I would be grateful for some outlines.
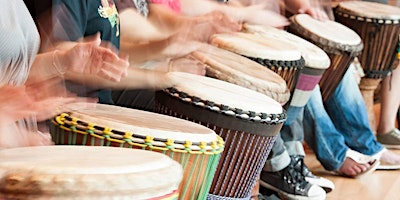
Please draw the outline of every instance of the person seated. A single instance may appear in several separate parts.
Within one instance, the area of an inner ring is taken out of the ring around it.
[[[73,102],[90,102],[97,101],[97,99],[79,98],[74,94],[67,92],[62,82],[62,77],[66,70],[87,75],[94,74],[111,81],[119,81],[125,74],[127,63],[112,52],[99,46],[99,42],[92,42],[77,44],[68,49],[38,54],[40,39],[37,28],[29,13],[27,8],[22,0],[4,2],[0,28],[2,30],[0,39],[3,46],[1,50],[0,90],[2,94],[0,98],[0,148],[11,148],[38,145],[52,145],[48,131],[39,128],[38,121],[47,119],[62,111],[66,111],[64,105]],[[109,62],[109,66],[101,65],[103,62]],[[69,60],[75,60],[71,64]],[[112,70],[108,67],[114,66]],[[96,60],[97,64],[92,61]],[[69,62],[68,66],[65,61]]]
[[[396,120],[396,114],[398,113],[398,109],[400,105],[400,95],[397,91],[395,87],[400,85],[400,62],[393,71],[391,75],[387,76],[383,81],[381,85],[380,93],[381,103],[381,108],[379,122],[377,126],[377,131],[376,136],[378,141],[386,147],[389,148],[393,148],[400,149],[400,131],[396,128],[395,124]]]

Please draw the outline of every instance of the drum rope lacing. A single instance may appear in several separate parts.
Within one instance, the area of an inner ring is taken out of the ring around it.
[[[364,21],[372,24],[374,29],[367,32],[369,38],[375,38],[375,36],[376,32],[380,32],[381,28],[380,24],[399,25],[400,27],[400,18],[398,19],[381,19],[369,17],[360,16],[356,16],[349,13],[347,13],[352,11],[343,8],[341,11],[340,7],[336,7],[334,11],[339,16],[353,20],[360,21]],[[393,65],[391,65],[386,69],[365,69],[366,76],[364,77],[369,78],[383,78],[387,76],[390,76],[393,70]],[[367,63],[371,63],[372,61],[372,57],[367,57]],[[373,41],[369,39],[369,46],[373,46]],[[374,49],[370,47],[369,51],[374,51]],[[368,52],[367,55],[371,55],[371,52]],[[400,52],[397,57],[400,59]],[[358,22],[354,22],[352,23],[356,23]],[[400,39],[399,42],[400,44]]]
[[[165,139],[161,138],[155,138],[154,136],[148,135],[145,136],[129,132],[123,132],[106,127],[102,127],[91,123],[84,122],[77,118],[71,116],[67,113],[63,113],[53,118],[52,122],[61,128],[61,129],[72,132],[90,136],[104,140],[105,139],[109,142],[114,142],[119,143],[122,147],[126,142],[132,147],[134,146],[144,148],[148,147],[153,150],[157,150],[164,151],[170,150],[174,152],[196,154],[204,154],[208,155],[219,154],[223,151],[224,147],[224,142],[222,138],[217,135],[217,140],[208,143],[204,142],[181,141],[175,140],[169,138]],[[155,146],[157,145],[164,145],[162,146]]]
[[[291,20],[294,21],[290,27],[293,31],[297,32],[301,35],[304,35],[310,38],[309,41],[317,46],[318,46],[328,53],[340,54],[344,53],[349,56],[353,57],[357,56],[361,54],[364,46],[361,39],[359,44],[355,45],[349,45],[341,43],[334,42],[334,41],[323,38],[319,36],[305,28],[299,25],[300,26],[295,26],[295,20]]]
[[[364,21],[372,23],[387,24],[398,24],[400,23],[400,19],[379,19],[370,17],[358,16],[352,15],[339,10],[338,8],[335,8],[336,15],[337,14],[347,18],[354,19],[352,20]]]
[[[200,107],[208,109],[212,111],[224,114],[230,116],[245,120],[254,121],[269,124],[278,124],[283,123],[286,119],[286,113],[282,113],[278,114],[257,113],[253,111],[245,111],[241,109],[229,107],[228,105],[218,104],[214,102],[202,99],[198,97],[188,95],[187,93],[179,91],[174,88],[168,88],[164,90],[171,96]]]
[[[298,60],[288,61],[274,60],[259,58],[252,57],[246,56],[243,55],[243,56],[260,64],[264,66],[273,67],[277,67],[277,68],[281,67],[284,68],[289,67],[287,68],[294,67],[300,67],[304,66],[305,62],[304,58],[302,57]]]

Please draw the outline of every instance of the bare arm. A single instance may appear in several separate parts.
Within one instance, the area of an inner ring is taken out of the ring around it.
[[[79,74],[68,74],[68,80],[87,85],[91,87],[101,89],[105,88],[116,89],[160,89],[170,87],[173,85],[169,78],[168,73],[152,70],[141,69],[134,67],[130,67],[128,70],[128,76],[122,78],[120,82],[114,82],[101,78],[97,76],[86,76]]]

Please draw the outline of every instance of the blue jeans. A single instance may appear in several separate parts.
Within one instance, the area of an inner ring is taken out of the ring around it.
[[[305,140],[315,153],[318,159],[326,170],[338,170],[344,161],[346,152],[348,148],[367,155],[374,155],[383,149],[383,146],[377,142],[369,125],[368,116],[364,101],[358,86],[354,78],[352,68],[349,69],[336,89],[334,95],[323,104],[319,87],[316,87],[310,99],[305,108],[303,125],[305,132]]]
[[[353,76],[352,68],[349,69],[336,89],[334,94],[324,105],[321,95],[319,85],[314,90],[310,99],[304,108],[304,112],[289,107],[288,112],[288,118],[281,130],[280,135],[276,140],[271,152],[270,157],[264,166],[264,170],[269,171],[279,171],[288,165],[290,161],[289,155],[304,155],[304,150],[302,144],[303,137],[315,153],[318,159],[326,170],[338,170],[343,163],[345,158],[346,152],[349,148],[367,155],[374,155],[382,150],[383,146],[376,141],[369,124],[366,108],[359,88]]]

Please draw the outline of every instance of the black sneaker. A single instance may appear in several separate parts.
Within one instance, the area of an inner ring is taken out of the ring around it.
[[[262,171],[260,181],[260,192],[264,188],[271,190],[277,193],[281,198],[291,200],[322,200],[326,198],[326,193],[321,187],[312,184],[306,181],[304,176],[300,172],[296,170],[293,160],[287,167],[280,171],[276,172],[272,172]]]
[[[333,182],[325,178],[316,176],[313,174],[312,173],[304,163],[304,156],[298,155],[294,156],[291,156],[291,159],[295,167],[296,167],[297,171],[300,171],[305,178],[309,183],[317,185],[323,188],[327,194],[328,193],[331,192],[335,187]]]

